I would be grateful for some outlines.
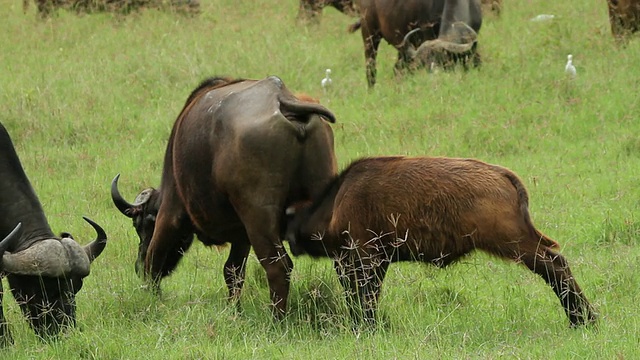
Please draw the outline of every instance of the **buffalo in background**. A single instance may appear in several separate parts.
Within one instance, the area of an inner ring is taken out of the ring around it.
[[[237,300],[243,285],[247,259],[252,246],[266,273],[275,316],[280,317],[286,310],[290,279],[293,264],[282,244],[286,223],[285,210],[289,204],[310,199],[318,195],[337,171],[332,130],[327,121],[334,122],[336,118],[329,110],[307,98],[293,96],[279,77],[272,76],[262,80],[212,78],[205,81],[192,92],[176,120],[167,145],[160,187],[143,190],[131,205],[120,194],[117,187],[118,176],[112,181],[112,200],[122,214],[132,219],[140,240],[136,271],[150,280],[155,290],[159,290],[160,280],[171,273],[192,243],[194,234],[206,245],[232,244],[223,272],[230,299]]]
[[[198,13],[200,9],[200,4],[199,0],[34,0],[38,13],[41,18],[48,18],[56,9],[65,9],[81,13],[106,12],[129,13],[143,8],[172,9],[184,13]],[[27,13],[31,0],[23,0],[23,11]]]
[[[422,52],[426,54],[447,54],[447,58],[455,60],[463,60],[466,67],[468,60],[475,66],[481,65],[477,48],[477,35],[482,24],[482,12],[479,0],[364,0],[359,2],[360,20],[350,27],[351,33],[361,28],[366,61],[366,74],[369,87],[374,87],[376,80],[376,58],[380,41],[384,39],[398,49],[398,58],[394,68],[397,74],[418,60],[415,56],[422,51],[418,48],[426,41],[431,41]],[[428,55],[427,59],[440,59],[439,55]],[[462,23],[467,26],[456,26],[455,23]]]
[[[59,237],[54,235],[48,223],[40,202],[23,169],[10,137],[5,127],[0,123],[0,235],[11,234],[0,243],[0,278],[6,276],[13,295],[33,330],[41,337],[46,338],[58,334],[63,327],[75,325],[76,294],[82,287],[84,278],[89,275],[90,265],[104,250],[107,240],[105,232],[99,225],[87,218],[83,218],[95,229],[97,236],[96,240],[82,248],[69,233],[62,233]],[[2,308],[3,287],[0,281],[0,346],[6,346],[13,342]]]
[[[331,182],[322,194],[311,203],[295,205],[286,210],[293,217],[288,225],[287,236],[293,255],[306,254],[316,257],[330,257],[346,291],[353,317],[357,320],[375,321],[375,313],[382,284],[390,263],[400,261],[419,261],[445,268],[476,249],[520,263],[543,278],[556,294],[573,326],[594,322],[596,318],[589,303],[577,283],[564,257],[554,250],[559,244],[537,230],[532,224],[528,209],[528,195],[520,179],[508,169],[471,159],[435,158],[382,157],[364,159],[354,162]]]
[[[308,21],[316,23],[319,21],[322,11],[324,7],[330,6],[343,13],[350,16],[358,16],[358,11],[356,5],[353,0],[300,0],[298,15],[297,17],[299,21]]]
[[[611,29],[612,33],[616,39],[621,40],[627,35],[640,31],[640,0],[607,0]]]

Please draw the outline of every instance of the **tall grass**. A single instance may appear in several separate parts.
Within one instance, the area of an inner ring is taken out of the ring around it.
[[[640,150],[638,85],[640,42],[632,39],[624,48],[616,45],[610,34],[605,0],[567,2],[547,0],[505,1],[501,18],[487,18],[479,35],[484,64],[479,71],[430,74],[420,72],[401,78],[393,77],[394,49],[383,42],[379,53],[377,86],[367,91],[361,38],[345,32],[352,19],[328,8],[318,26],[296,26],[297,1],[223,0],[203,2],[200,17],[150,10],[124,16],[108,14],[75,15],[62,10],[49,20],[38,20],[34,7],[25,15],[19,1],[0,0],[0,120],[9,129],[23,164],[41,200],[54,231],[68,231],[87,242],[93,233],[80,217],[87,214],[103,226],[111,239],[104,254],[96,261],[78,298],[78,327],[52,343],[41,343],[30,330],[13,299],[6,295],[4,307],[16,339],[15,347],[0,351],[2,359],[63,358],[75,359],[318,358],[635,358],[640,334],[637,300],[640,296],[638,234]],[[129,221],[112,206],[108,189],[114,174],[121,173],[120,190],[130,200],[144,187],[159,185],[164,148],[173,122],[190,91],[205,77],[216,74],[252,78],[279,75],[290,89],[319,97],[339,117],[335,129],[337,156],[342,167],[360,156],[395,154],[473,157],[512,168],[529,187],[532,217],[538,228],[560,243],[578,281],[601,316],[598,328],[571,329],[556,296],[542,280],[521,267],[479,253],[448,269],[440,270],[418,264],[392,264],[383,288],[380,307],[383,324],[377,332],[352,331],[338,281],[329,262],[296,257],[288,317],[282,324],[271,321],[266,276],[254,257],[250,260],[240,313],[227,303],[222,269],[228,250],[194,245],[174,274],[163,282],[163,296],[159,299],[146,291],[133,271],[138,239]],[[320,84],[325,68],[332,68],[334,90],[324,96]],[[579,75],[571,82],[562,70],[570,52]],[[552,22],[535,23],[528,20],[541,12],[557,15]]]

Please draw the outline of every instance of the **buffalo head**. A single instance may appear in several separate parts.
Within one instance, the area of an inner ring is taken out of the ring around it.
[[[124,215],[132,219],[134,227],[140,239],[137,258],[135,264],[135,272],[143,279],[147,274],[145,271],[145,262],[148,250],[150,244],[155,230],[156,222],[156,218],[162,202],[161,192],[157,189],[151,188],[144,189],[135,199],[131,204],[122,197],[118,189],[118,180],[120,175],[119,174],[112,180],[111,189],[112,200],[117,209]],[[188,249],[192,243],[194,234],[190,226],[184,230],[181,235],[179,240],[174,248],[170,249],[168,256],[165,260],[162,268],[159,272],[158,278],[147,279],[152,281],[153,291],[159,291],[159,282],[160,278],[168,275],[174,270],[183,255]]]
[[[91,262],[100,255],[106,246],[106,234],[100,226],[88,218],[83,218],[94,228],[97,234],[96,240],[83,247],[78,244],[68,233],[64,233],[60,238],[44,239],[36,242],[25,249],[13,252],[6,251],[16,247],[16,243],[21,239],[19,226],[6,238],[0,242],[0,271],[7,275],[13,295],[34,331],[40,336],[44,338],[58,334],[63,327],[75,325],[75,295],[82,288],[83,278],[89,275]]]
[[[458,61],[462,61],[465,66],[468,59],[472,58],[477,61],[477,55],[475,52],[477,44],[477,34],[470,26],[463,22],[456,22],[446,31],[441,30],[441,34],[437,39],[425,41],[416,49],[410,40],[411,36],[422,29],[415,29],[407,33],[399,48],[403,48],[414,67],[425,67],[431,71],[438,67],[449,69]]]
[[[144,272],[144,263],[148,247],[153,235],[157,216],[160,205],[160,193],[156,189],[148,188],[142,191],[136,198],[132,204],[125,200],[121,195],[118,189],[118,181],[120,174],[117,174],[113,180],[111,186],[111,195],[115,206],[122,214],[132,219],[134,227],[140,239],[137,259],[135,265],[136,272],[139,276],[143,276]]]

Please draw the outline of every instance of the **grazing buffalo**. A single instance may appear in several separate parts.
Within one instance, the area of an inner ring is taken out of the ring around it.
[[[462,22],[468,25],[475,33],[479,32],[482,22],[482,12],[479,0],[363,0],[358,7],[362,18],[350,27],[351,32],[361,29],[364,46],[366,62],[366,74],[369,87],[374,87],[376,79],[376,59],[378,47],[382,38],[398,49],[398,57],[395,67],[396,72],[403,70],[414,60],[410,49],[420,46],[426,40],[440,40],[431,46],[443,47],[443,51],[452,51],[456,46],[446,46],[447,42],[451,42],[460,37],[451,28],[455,22]],[[476,51],[477,46],[474,40],[470,49],[474,65],[479,65],[479,58]],[[405,41],[406,34],[415,29],[420,30]],[[446,36],[440,37],[441,32]]]
[[[445,30],[441,29],[438,39],[425,41],[416,49],[408,39],[414,34],[421,30],[419,29],[413,30],[406,35],[403,43],[407,44],[406,50],[412,67],[426,67],[430,72],[439,67],[447,70],[454,67],[456,63],[462,63],[465,69],[468,69],[468,63],[472,62],[478,67],[480,59],[476,51],[477,41],[477,33],[464,22],[455,22]]]
[[[353,0],[300,0],[299,6],[298,19],[304,21],[318,22],[323,8],[329,6],[331,6],[343,13],[350,16],[357,16],[358,12]]]
[[[332,257],[339,277],[349,294],[354,317],[365,316],[366,321],[374,321],[379,292],[390,262],[399,261],[420,261],[443,267],[453,263],[476,249],[523,264],[546,281],[557,295],[572,325],[582,325],[596,320],[588,302],[574,278],[564,257],[554,250],[559,244],[537,230],[532,224],[528,210],[528,195],[519,178],[508,169],[471,159],[435,158],[382,157],[362,159],[353,163],[330,183],[322,195],[309,204],[296,204],[286,210],[291,216],[287,234],[293,255],[305,253],[315,257]]]
[[[286,225],[285,210],[289,204],[317,196],[337,172],[332,130],[326,120],[334,123],[335,117],[328,109],[316,103],[296,98],[278,77],[273,76],[262,80],[215,78],[207,79],[191,93],[177,119],[168,142],[160,188],[142,190],[132,205],[122,198],[117,188],[117,176],[112,183],[112,198],[119,211],[132,219],[140,240],[136,271],[150,280],[155,289],[159,291],[160,279],[171,272],[192,243],[194,234],[206,245],[232,244],[223,272],[231,300],[237,300],[243,284],[247,258],[252,246],[267,275],[274,313],[277,317],[285,313],[289,287],[289,277],[293,264],[281,243]]]
[[[102,228],[87,218],[83,218],[97,231],[97,239],[83,248],[67,233],[63,233],[58,237],[54,235],[48,223],[40,203],[23,169],[7,130],[0,123],[0,237],[13,232],[0,243],[0,277],[7,276],[13,296],[36,334],[44,338],[58,334],[63,327],[75,325],[75,295],[81,289],[84,277],[89,275],[91,262],[102,253],[106,245],[106,235]],[[11,344],[12,340],[2,309],[2,285],[0,281],[0,346]],[[15,230],[17,224],[22,225]]]
[[[615,38],[620,40],[623,39],[626,35],[640,31],[640,0],[607,0],[611,29]]]

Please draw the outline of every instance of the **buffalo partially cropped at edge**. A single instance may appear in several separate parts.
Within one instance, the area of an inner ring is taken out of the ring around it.
[[[382,157],[362,159],[353,163],[337,177],[312,204],[297,204],[286,210],[292,216],[286,235],[294,255],[307,254],[316,257],[330,257],[347,292],[354,318],[373,322],[381,286],[390,263],[400,261],[420,261],[442,267],[448,266],[476,249],[522,264],[545,280],[559,298],[572,326],[595,322],[596,317],[589,303],[574,278],[564,257],[554,250],[559,244],[537,230],[532,224],[528,210],[528,196],[524,186],[516,175],[508,169],[471,159],[435,158]]]
[[[353,0],[300,0],[298,16],[297,17],[299,21],[305,21],[318,22],[323,9],[328,6],[334,7],[338,11],[350,16],[356,16],[358,13]]]
[[[337,172],[332,130],[327,121],[334,122],[335,116],[322,105],[295,97],[278,77],[272,76],[262,80],[214,78],[206,80],[192,92],[175,123],[167,146],[160,188],[143,190],[132,205],[123,199],[117,187],[118,176],[112,182],[112,200],[121,213],[132,219],[140,240],[136,271],[150,280],[155,289],[159,290],[160,280],[171,272],[192,243],[194,234],[206,245],[232,244],[223,272],[230,299],[237,300],[243,285],[247,258],[252,247],[266,273],[275,315],[279,318],[286,310],[292,262],[281,243],[286,225],[285,209],[289,204],[316,196]]]
[[[611,30],[614,37],[620,40],[624,38],[627,35],[640,31],[640,0],[607,0]]]
[[[398,58],[394,68],[396,72],[402,71],[417,61],[415,49],[420,47],[425,42],[429,42],[427,46],[430,52],[452,54],[449,58],[462,61],[465,68],[469,62],[474,66],[480,66],[480,59],[477,50],[477,35],[482,24],[482,12],[479,0],[364,0],[357,3],[361,18],[349,28],[352,33],[361,28],[361,34],[363,39],[366,62],[366,75],[369,87],[374,87],[376,80],[376,58],[379,45],[383,38],[398,49]],[[457,23],[465,23],[466,27],[453,26]],[[457,29],[463,29],[465,34],[458,34]],[[467,36],[467,28],[471,31],[473,36]],[[413,30],[410,37],[406,36]],[[464,43],[458,43],[462,38]]]
[[[5,127],[0,123],[0,215],[0,236],[12,233],[0,243],[0,277],[6,275],[13,295],[32,328],[40,337],[45,338],[58,334],[63,327],[75,325],[75,295],[82,288],[83,278],[89,275],[91,262],[101,254],[105,247],[107,239],[104,231],[99,225],[87,218],[83,218],[95,229],[97,236],[96,240],[82,248],[69,233],[62,233],[60,237],[54,235],[48,223],[41,205],[23,169],[10,137]],[[2,285],[0,281],[0,346],[6,346],[13,342],[2,308]]]

